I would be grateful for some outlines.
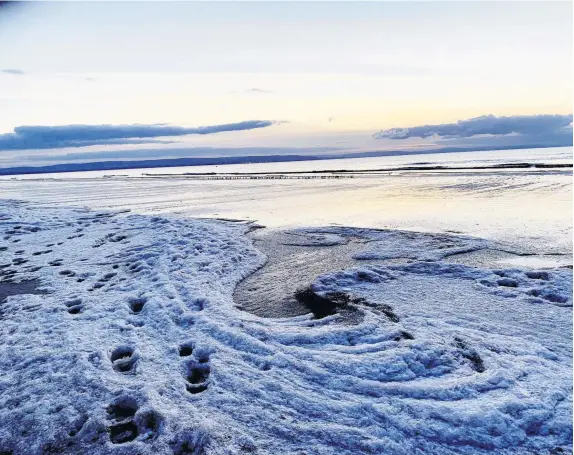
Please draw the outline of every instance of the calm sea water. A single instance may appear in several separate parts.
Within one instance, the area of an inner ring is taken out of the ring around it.
[[[554,148],[510,150],[427,154],[361,158],[353,158],[311,161],[304,161],[277,163],[257,163],[226,165],[192,166],[150,169],[135,169],[111,171],[98,171],[17,176],[18,179],[56,178],[93,178],[112,175],[131,176],[135,177],[147,174],[172,174],[217,172],[215,173],[238,172],[290,172],[322,170],[357,170],[387,168],[421,164],[453,166],[474,166],[524,162],[537,163],[572,163],[573,147],[557,147]],[[0,177],[0,179],[9,179],[15,177]]]
[[[338,224],[360,227],[393,228],[441,232],[454,231],[499,240],[539,251],[572,253],[572,169],[544,170],[539,169],[439,172],[402,172],[357,176],[351,179],[329,180],[244,180],[222,181],[194,180],[176,176],[141,178],[142,174],[179,174],[187,172],[267,172],[336,169],[370,169],[424,163],[457,166],[526,162],[572,163],[572,147],[559,148],[457,153],[302,162],[130,170],[42,175],[0,179],[0,197],[31,201],[41,204],[81,205],[99,209],[129,209],[142,213],[176,213],[183,216],[230,218],[252,220],[273,228]]]

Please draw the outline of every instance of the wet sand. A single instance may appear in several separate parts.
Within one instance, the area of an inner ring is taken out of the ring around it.
[[[37,289],[41,286],[40,280],[36,279],[31,279],[33,280],[28,280],[17,283],[11,282],[0,281],[0,303],[4,302],[7,297],[15,295],[24,294],[42,294],[43,292]]]

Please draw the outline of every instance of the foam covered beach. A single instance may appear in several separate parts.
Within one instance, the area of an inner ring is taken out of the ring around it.
[[[371,236],[363,254],[382,259],[406,257],[408,262],[360,266],[317,276],[311,290],[319,296],[347,295],[344,310],[317,319],[312,313],[290,318],[261,318],[236,308],[232,297],[236,284],[264,265],[266,260],[247,234],[253,223],[194,219],[171,215],[158,216],[6,201],[2,202],[0,225],[5,246],[2,252],[2,284],[34,283],[35,294],[11,294],[1,306],[0,451],[13,454],[68,453],[202,453],[211,454],[254,453],[390,453],[395,454],[570,453],[572,432],[572,270],[567,267],[536,269],[474,267],[445,261],[445,251],[489,248],[489,241],[467,236],[394,231],[351,232],[341,228],[301,231],[305,244],[342,242],[349,233]]]

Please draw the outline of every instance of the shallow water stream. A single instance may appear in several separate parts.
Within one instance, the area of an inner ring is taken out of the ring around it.
[[[320,246],[308,241],[306,237],[287,232],[259,230],[252,234],[255,246],[267,255],[268,260],[265,265],[240,283],[234,293],[234,301],[238,307],[255,315],[265,317],[291,317],[309,313],[308,309],[293,296],[296,291],[308,287],[318,275],[355,266],[360,262],[351,257],[364,249],[365,240],[356,237],[344,238],[340,244],[325,244]]]

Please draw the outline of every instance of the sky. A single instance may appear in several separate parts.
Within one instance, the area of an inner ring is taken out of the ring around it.
[[[415,150],[457,146],[559,145],[572,140],[572,2],[272,2],[165,2],[62,2],[28,3],[0,9],[0,168],[29,163],[51,163],[124,159],[243,154],[313,154],[381,150]]]

